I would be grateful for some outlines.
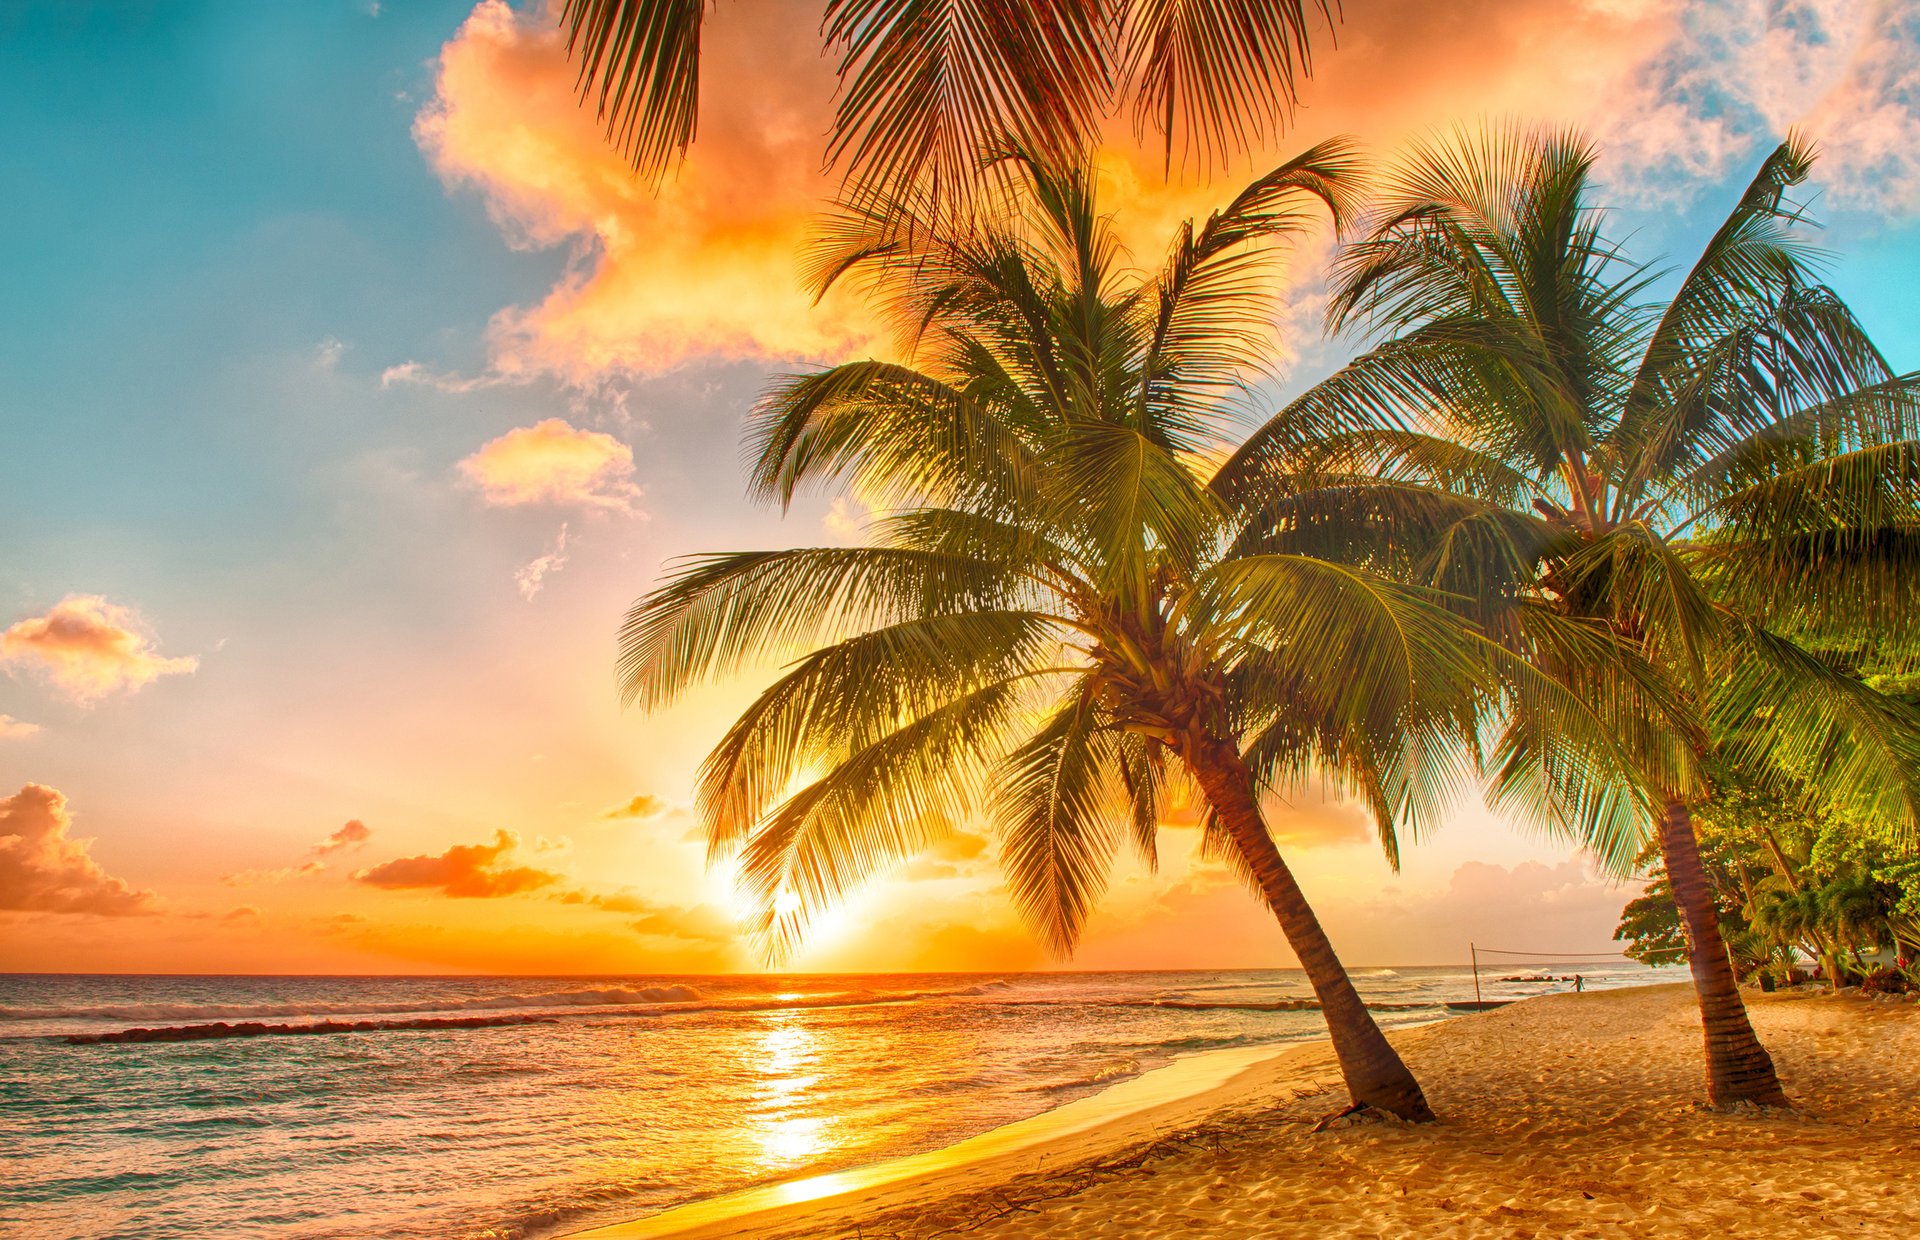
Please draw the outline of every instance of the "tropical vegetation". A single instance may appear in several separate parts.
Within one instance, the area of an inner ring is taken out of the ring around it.
[[[1369,519],[1374,553],[1394,547],[1428,586],[1472,602],[1488,634],[1558,679],[1603,717],[1634,776],[1629,786],[1566,797],[1581,781],[1537,777],[1561,761],[1551,746],[1567,721],[1513,702],[1489,768],[1495,800],[1562,826],[1623,872],[1652,831],[1680,915],[1705,1028],[1711,1100],[1786,1103],[1742,1004],[1692,822],[1715,789],[1702,757],[1715,737],[1733,766],[1837,811],[1894,825],[1906,843],[1920,814],[1920,723],[1910,705],[1876,689],[1825,652],[1835,634],[1868,632],[1909,651],[1920,606],[1920,376],[1896,374],[1836,293],[1821,284],[1803,209],[1788,196],[1811,169],[1813,150],[1792,139],[1769,156],[1694,264],[1660,297],[1667,272],[1628,259],[1589,200],[1594,151],[1576,136],[1502,127],[1421,145],[1394,173],[1365,232],[1337,257],[1328,322],[1377,342],[1251,437],[1220,474],[1227,491],[1253,495],[1264,485],[1305,549],[1320,544],[1317,521]],[[1610,633],[1644,654],[1644,661],[1597,660],[1538,638],[1542,612]],[[1286,493],[1317,474],[1305,500]]]
[[[995,824],[1001,865],[1018,908],[1056,951],[1071,951],[1123,847],[1152,864],[1169,803],[1189,795],[1205,806],[1204,847],[1236,868],[1271,909],[1319,998],[1353,1102],[1417,1120],[1432,1116],[1418,1084],[1378,1029],[1267,828],[1264,795],[1317,780],[1370,806],[1389,857],[1470,772],[1459,762],[1502,654],[1438,595],[1353,560],[1289,550],[1260,498],[1208,469],[1229,452],[1238,396],[1269,353],[1276,247],[1325,214],[1342,223],[1353,208],[1355,159],[1343,142],[1320,145],[1256,180],[1223,209],[1180,230],[1157,272],[1137,273],[1096,202],[1094,168],[1006,151],[1004,193],[965,221],[937,210],[927,190],[857,197],[832,215],[810,260],[814,287],[859,279],[900,327],[902,364],[864,360],[776,381],[749,424],[753,490],[784,505],[808,484],[846,485],[879,510],[866,545],[707,555],[685,561],[632,609],[621,637],[626,698],[657,709],[700,680],[795,652],[800,656],[740,717],[703,765],[697,803],[714,853],[737,858],[763,934],[777,951],[822,907],[981,814]],[[1520,675],[1511,689],[1542,712],[1579,706],[1550,678]]]
[[[1737,975],[1768,988],[1805,979],[1811,963],[1834,988],[1879,977],[1884,989],[1920,988],[1920,855],[1904,846],[1892,824],[1856,818],[1811,804],[1797,789],[1747,780],[1740,771],[1717,762],[1713,769],[1714,799],[1699,809],[1696,828],[1721,930],[1729,946]],[[1687,961],[1687,943],[1656,849],[1642,857],[1649,887],[1625,906],[1615,938],[1625,942],[1628,956],[1657,965]]]

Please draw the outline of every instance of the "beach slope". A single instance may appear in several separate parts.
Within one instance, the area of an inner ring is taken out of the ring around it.
[[[1345,1101],[1324,1043],[1214,1067],[1203,1088],[1132,1100],[1121,1089],[1089,1099],[1050,1132],[1039,1124],[1018,1139],[969,1143],[875,1175],[813,1186],[808,1196],[724,1202],[592,1233],[596,1236],[929,1237],[1393,1236],[1863,1236],[1920,1234],[1920,1197],[1909,1184],[1920,1141],[1920,1007],[1810,995],[1756,997],[1752,1016],[1800,1110],[1792,1113],[1719,1114],[1704,1109],[1699,1022],[1689,987],[1663,986],[1547,997],[1393,1036],[1445,1121],[1433,1126],[1349,1122],[1315,1133],[1314,1124]]]

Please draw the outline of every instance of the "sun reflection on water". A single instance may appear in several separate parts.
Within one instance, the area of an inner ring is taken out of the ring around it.
[[[759,1145],[764,1163],[782,1168],[814,1160],[836,1147],[833,1117],[817,1112],[822,1040],[800,1014],[785,1012],[767,1013],[748,1053],[757,1075],[755,1104],[751,1119],[751,1138]]]

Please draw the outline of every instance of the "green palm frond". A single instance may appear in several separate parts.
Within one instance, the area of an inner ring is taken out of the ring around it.
[[[1825,803],[1898,825],[1909,840],[1920,837],[1920,713],[1793,643],[1757,625],[1741,625],[1737,661],[1709,704],[1709,721],[1743,766],[1762,773],[1781,773],[1801,782]]]
[[[800,943],[809,918],[876,874],[920,853],[947,835],[974,810],[981,782],[1007,744],[1008,728],[1021,701],[1022,682],[1002,681],[965,694],[848,754],[821,777],[792,794],[746,836],[739,850],[740,880],[756,911],[750,923],[773,959],[782,957]]]
[[[1016,906],[1054,953],[1070,955],[1094,903],[1104,890],[1120,841],[1127,836],[1132,818],[1131,803],[1121,779],[1121,754],[1116,732],[1103,727],[1090,680],[1064,702],[1022,745],[1010,753],[996,777],[993,813],[999,833],[1001,863]]]
[[[652,710],[672,702],[686,687],[739,669],[754,660],[790,654],[849,633],[926,614],[951,614],[970,609],[997,608],[1012,596],[1016,587],[996,565],[966,557],[892,548],[858,547],[734,553],[689,557],[675,575],[633,606],[621,631],[619,672],[624,702]]]
[[[1319,144],[1250,184],[1224,209],[1215,213],[1196,231],[1189,223],[1178,237],[1158,283],[1154,324],[1143,365],[1142,411],[1189,425],[1201,422],[1202,412],[1191,407],[1237,385],[1272,349],[1271,331],[1266,327],[1278,290],[1273,279],[1274,240],[1302,232],[1319,217],[1312,205],[1325,206],[1337,231],[1345,226],[1356,209],[1361,167],[1352,145],[1341,139]]]
[[[1057,625],[1046,616],[1029,612],[970,611],[919,616],[838,642],[812,652],[755,699],[705,760],[700,771],[698,806],[708,829],[710,852],[728,849],[745,836],[807,768],[841,761],[912,720],[931,714],[959,697],[1042,668],[1062,643]]]
[[[1814,158],[1812,146],[1793,136],[1765,160],[1731,212],[1705,247],[1653,329],[1625,404],[1620,435],[1630,440],[1643,437],[1663,407],[1672,407],[1667,389],[1675,372],[1683,376],[1693,369],[1692,359],[1764,312],[1778,296],[1803,283],[1808,264],[1817,255],[1793,230],[1804,216],[1786,197],[1786,191],[1806,181]]]
[[[1333,721],[1339,729],[1375,737],[1392,735],[1410,722],[1471,699],[1483,667],[1481,640],[1470,625],[1446,607],[1436,594],[1339,564],[1303,556],[1269,554],[1241,557],[1213,566],[1199,576],[1175,613],[1195,644],[1233,649],[1238,645],[1260,649],[1266,666],[1302,699],[1313,716]]]
[[[1051,525],[1073,527],[1095,559],[1096,584],[1105,587],[1143,580],[1150,551],[1164,550],[1183,566],[1201,563],[1213,543],[1221,516],[1207,491],[1178,457],[1130,427],[1097,422],[1078,423],[1050,444],[1044,456],[1048,477],[1045,499]]]
[[[777,379],[756,408],[746,429],[752,492],[788,505],[803,482],[844,481],[885,502],[927,502],[1006,510],[1031,495],[1036,479],[1034,456],[1019,435],[965,393],[908,367],[874,361],[848,363],[823,372]]]

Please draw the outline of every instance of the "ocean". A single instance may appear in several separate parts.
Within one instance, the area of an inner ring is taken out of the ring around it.
[[[1325,1034],[1303,974],[1281,971],[1087,974],[695,977],[346,977],[0,976],[0,1235],[11,1237],[421,1237],[499,1240],[555,1236],[759,1183],[932,1149],[1086,1095],[1189,1052],[1301,1040]],[[1387,1028],[1447,1018],[1446,1002],[1473,998],[1472,975],[1460,967],[1356,970],[1356,984]],[[71,1041],[138,1028],[178,1029],[215,1022],[292,1026],[371,1022],[365,1030],[178,1041]],[[1481,975],[1486,998],[1514,998],[1572,988],[1564,980],[1496,980],[1536,975],[1509,965]],[[1593,988],[1682,979],[1684,974],[1621,964],[1579,967]]]

